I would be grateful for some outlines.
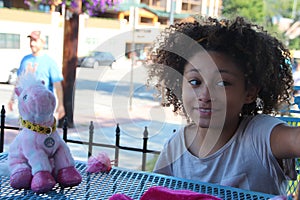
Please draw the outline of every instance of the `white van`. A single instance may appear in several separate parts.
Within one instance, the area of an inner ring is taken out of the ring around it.
[[[0,33],[0,83],[7,83],[11,84],[15,83],[17,76],[17,69],[19,68],[20,62],[24,53],[21,48],[21,34],[14,31],[9,32],[5,30],[1,30]]]
[[[6,69],[1,68],[0,75],[0,83],[2,83],[15,84],[15,83],[17,79],[17,69],[15,68],[12,69],[8,68],[4,68]]]
[[[16,53],[11,50],[8,49],[4,51],[2,48],[0,55],[0,83],[3,83],[14,84],[17,78],[17,69],[19,68],[20,62],[20,56],[16,55]]]

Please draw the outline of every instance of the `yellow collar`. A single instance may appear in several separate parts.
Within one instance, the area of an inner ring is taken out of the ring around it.
[[[54,117],[54,121],[52,127],[43,126],[38,124],[33,123],[27,120],[23,120],[21,116],[20,118],[20,121],[22,126],[35,132],[37,132],[43,134],[50,134],[56,130],[56,120]]]

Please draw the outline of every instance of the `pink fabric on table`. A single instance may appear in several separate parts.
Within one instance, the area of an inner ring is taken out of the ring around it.
[[[143,194],[140,200],[222,200],[219,198],[211,195],[198,193],[188,190],[174,190],[161,186],[152,186]],[[134,200],[124,194],[116,194],[112,196],[109,200]]]
[[[219,198],[211,195],[205,194],[203,194],[195,192],[188,190],[173,190],[165,187],[159,186],[155,186],[148,189],[141,198],[140,200],[165,200],[169,199],[176,200],[222,200]]]
[[[115,194],[108,199],[110,200],[133,200],[133,199],[124,194]]]

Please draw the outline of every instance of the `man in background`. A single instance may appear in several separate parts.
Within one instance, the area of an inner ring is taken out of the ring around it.
[[[53,59],[43,52],[43,49],[46,42],[46,38],[41,31],[33,31],[28,37],[30,40],[30,46],[32,53],[23,57],[21,61],[20,66],[17,72],[18,77],[19,76],[25,73],[34,73],[39,80],[43,81],[45,85],[51,92],[55,92],[57,100],[57,105],[55,114],[57,119],[61,119],[65,115],[65,111],[63,101],[63,94],[62,83],[63,77],[61,71],[58,67],[56,63]],[[13,90],[13,94],[8,104],[9,110],[13,110],[14,99],[15,95]]]

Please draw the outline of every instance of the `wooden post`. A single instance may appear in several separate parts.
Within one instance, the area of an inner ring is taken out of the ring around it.
[[[64,78],[63,83],[64,100],[64,104],[67,120],[68,118],[68,127],[73,129],[74,125],[73,116],[74,111],[75,81],[76,75],[77,55],[78,43],[79,21],[79,15],[81,12],[81,4],[82,4],[81,0],[76,0],[77,8],[66,8],[65,16],[64,21],[64,32],[63,55],[63,70],[62,70]],[[62,127],[63,121],[63,117],[59,122],[59,126]]]

